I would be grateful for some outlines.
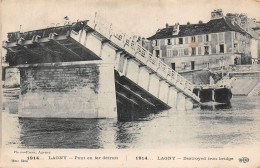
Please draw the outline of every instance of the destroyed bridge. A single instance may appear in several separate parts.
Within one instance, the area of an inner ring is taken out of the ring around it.
[[[94,21],[80,21],[68,25],[24,32],[16,32],[8,33],[8,41],[3,41],[3,47],[8,50],[6,58],[10,66],[19,68],[20,74],[19,117],[82,118],[113,118],[126,116],[134,112],[155,111],[159,111],[171,108],[178,110],[192,109],[195,104],[199,104],[199,98],[193,92],[194,85],[187,80],[142,46],[138,41],[136,37],[129,36],[114,27],[103,18],[96,14]]]

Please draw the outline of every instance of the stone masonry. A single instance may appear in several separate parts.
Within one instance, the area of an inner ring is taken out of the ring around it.
[[[84,64],[70,63],[63,63],[57,67],[55,64],[43,64],[35,66],[24,67],[20,67],[21,85],[19,112],[20,117],[41,117],[74,118],[113,118],[117,116],[114,80],[109,78],[113,78],[113,66],[88,62]],[[110,71],[110,75],[106,73]]]

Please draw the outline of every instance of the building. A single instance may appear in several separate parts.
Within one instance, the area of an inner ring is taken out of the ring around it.
[[[167,64],[177,71],[187,71],[194,70],[239,64],[248,64],[252,62],[252,53],[255,58],[260,57],[256,49],[253,53],[252,50],[252,43],[257,46],[259,42],[259,35],[254,31],[252,33],[248,33],[249,28],[245,29],[246,24],[244,15],[238,15],[231,16],[231,14],[224,16],[221,9],[211,11],[211,20],[205,24],[201,21],[197,24],[190,24],[189,22],[185,25],[176,24],[171,26],[167,24],[165,28],[157,30],[157,32],[152,36],[148,38],[150,42],[149,50],[157,57],[160,57]],[[254,32],[255,37],[252,36]],[[253,38],[256,41],[252,41]],[[251,27],[250,30],[253,30]]]
[[[248,33],[251,35],[251,46],[250,44],[251,50],[250,48],[251,52],[252,64],[253,64],[257,63],[260,57],[260,24],[259,20],[257,23],[256,19],[253,19],[249,18],[244,14],[236,14],[228,13],[226,16],[228,20],[230,20],[234,25],[234,23],[238,25]]]

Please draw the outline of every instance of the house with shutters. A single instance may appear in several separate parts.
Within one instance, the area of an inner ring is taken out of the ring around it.
[[[251,43],[252,35],[247,32],[243,27],[229,17],[224,17],[221,9],[211,12],[211,20],[204,24],[201,20],[198,24],[192,24],[188,23],[184,25],[177,24],[171,25],[166,24],[166,27],[158,30],[154,35],[148,38],[150,44],[149,49],[155,56],[160,58],[173,69],[177,71],[187,71],[226,66],[237,64],[248,64],[252,62],[251,49]]]

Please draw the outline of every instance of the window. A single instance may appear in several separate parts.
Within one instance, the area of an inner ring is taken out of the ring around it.
[[[205,40],[207,43],[209,40],[209,35],[206,35]]]
[[[179,38],[179,44],[183,44],[183,38]]]
[[[235,39],[238,39],[238,35],[237,32],[234,32]]]
[[[237,56],[234,60],[234,64],[237,65],[238,65],[238,58]]]
[[[204,55],[209,55],[209,46],[204,46]]]
[[[171,66],[174,71],[175,69],[175,63],[171,63]]]
[[[159,44],[158,40],[155,40],[155,46],[158,46]]]
[[[203,42],[203,38],[204,36],[199,35],[198,38],[198,42],[201,43]],[[205,41],[205,40],[204,39],[204,41]]]
[[[188,37],[185,37],[185,44],[188,44]]]
[[[185,70],[186,68],[186,63],[184,62],[181,63],[183,66],[182,70]]]
[[[189,55],[189,50],[190,49],[186,48],[184,50],[184,55]]]
[[[236,42],[234,45],[234,49],[237,49],[238,48],[238,44]]]
[[[192,36],[191,39],[192,42],[195,42],[196,40],[195,36]]]
[[[178,56],[178,50],[173,50],[173,56]]]
[[[172,50],[167,50],[167,57],[172,57]]]
[[[192,54],[190,55],[196,55],[196,48],[194,47],[192,47]]]
[[[160,55],[160,50],[156,50],[156,54],[155,52],[157,59]]]
[[[195,68],[195,61],[191,61],[191,70],[194,70]]]
[[[222,44],[218,47],[220,47],[220,53],[224,53],[224,44]]]
[[[179,49],[179,56],[183,56],[184,54],[184,49]]]
[[[170,45],[171,45],[171,39],[167,39],[167,44]]]
[[[201,55],[201,47],[198,47],[198,55]]]

